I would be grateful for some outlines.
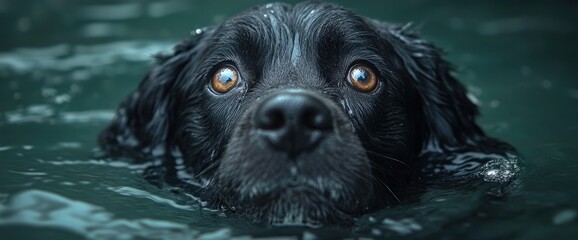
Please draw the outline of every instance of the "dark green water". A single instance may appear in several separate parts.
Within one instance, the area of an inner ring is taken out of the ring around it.
[[[159,51],[168,51],[173,43],[194,29],[215,23],[261,1],[95,1],[54,0],[34,1],[0,0],[0,239],[216,239],[262,237],[285,239],[343,238],[520,239],[578,239],[578,78],[576,72],[578,3],[570,1],[434,1],[416,0],[393,2],[338,2],[364,15],[395,22],[414,22],[421,26],[422,36],[449,51],[447,58],[458,66],[458,76],[478,101],[483,116],[478,120],[488,134],[512,143],[525,157],[527,165],[521,192],[503,199],[486,198],[482,192],[469,189],[444,188],[428,189],[418,202],[384,210],[361,218],[354,229],[324,228],[318,229],[256,226],[200,208],[186,197],[149,185],[138,173],[144,166],[132,165],[125,161],[104,161],[91,158],[96,150],[95,136],[110,120],[118,103],[137,84],[150,63],[150,55]]]

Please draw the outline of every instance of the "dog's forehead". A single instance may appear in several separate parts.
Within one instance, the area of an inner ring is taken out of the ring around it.
[[[269,4],[258,7],[228,20],[221,25],[217,38],[223,48],[233,47],[234,51],[240,53],[246,62],[265,62],[260,67],[265,79],[267,74],[274,73],[295,74],[314,79],[320,79],[315,74],[319,75],[318,60],[344,56],[338,53],[344,48],[354,48],[356,44],[370,49],[371,42],[367,39],[376,39],[376,31],[372,29],[365,19],[346,9],[329,3],[307,2],[292,6],[280,3]]]
[[[349,33],[353,33],[362,35],[368,32],[367,24],[360,16],[350,11],[339,6],[327,3],[317,2],[305,2],[293,6],[281,3],[276,3],[263,5],[229,20],[227,25],[235,29],[229,29],[272,43],[272,46],[281,46],[288,47],[291,51],[295,50],[291,43],[305,45],[309,43],[315,43],[324,37],[342,37]]]

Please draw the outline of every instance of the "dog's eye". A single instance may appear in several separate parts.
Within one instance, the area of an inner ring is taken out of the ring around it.
[[[348,80],[354,88],[360,91],[364,92],[368,92],[374,90],[377,86],[378,81],[376,75],[372,69],[366,66],[358,64],[350,68],[348,75]]]
[[[219,68],[213,76],[211,81],[211,85],[214,90],[219,93],[225,93],[229,91],[234,88],[237,84],[238,80],[238,74],[237,70],[233,67],[227,66]]]

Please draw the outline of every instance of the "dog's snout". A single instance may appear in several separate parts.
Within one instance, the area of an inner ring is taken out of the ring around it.
[[[254,126],[265,140],[275,149],[287,152],[291,158],[304,151],[312,149],[317,146],[327,132],[332,130],[332,121],[331,112],[327,106],[315,96],[303,93],[290,92],[275,95],[264,100],[256,109],[254,119]]]

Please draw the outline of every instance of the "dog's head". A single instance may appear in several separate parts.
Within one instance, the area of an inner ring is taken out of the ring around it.
[[[435,149],[457,145],[483,135],[473,120],[477,112],[476,108],[466,97],[464,88],[449,74],[448,64],[442,60],[434,47],[406,31],[404,27],[383,23],[359,16],[348,10],[327,3],[305,3],[295,5],[271,4],[253,9],[214,27],[199,30],[176,46],[173,54],[162,56],[137,89],[119,108],[115,122],[100,136],[103,148],[113,154],[122,154],[137,157],[156,155],[175,162],[164,165],[178,170],[165,170],[175,175],[180,170],[192,175],[190,181],[201,185],[201,196],[213,204],[256,220],[281,223],[343,222],[370,209],[397,202],[395,192],[419,172],[420,154],[424,149]]]

